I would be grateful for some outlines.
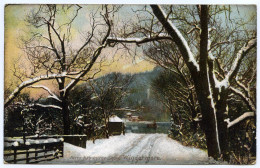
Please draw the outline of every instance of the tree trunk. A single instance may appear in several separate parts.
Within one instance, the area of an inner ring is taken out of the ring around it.
[[[62,111],[61,111],[63,118],[63,131],[64,135],[69,135],[70,133],[70,122],[69,113],[70,115],[69,108],[68,95],[68,93],[65,97],[64,93],[65,83],[65,78],[60,78],[60,80],[58,80],[59,87],[60,93],[60,98],[62,102],[61,103]]]
[[[68,101],[66,97],[65,99],[63,99],[62,103],[62,107],[63,121],[63,125],[64,135],[69,135],[70,133],[70,121],[69,114]]]
[[[192,91],[189,91],[189,96],[187,100],[187,102],[189,106],[191,112],[192,118],[193,119],[197,116],[197,111],[195,107],[193,95]],[[191,128],[189,129],[193,130],[193,133],[196,134],[197,130],[197,122],[193,120],[192,120]]]
[[[194,77],[193,75],[193,79],[195,86],[196,91],[201,109],[202,117],[202,126],[205,133],[206,137],[208,152],[208,156],[210,156],[214,158],[214,159],[218,159],[220,154],[219,140],[218,133],[216,117],[216,113],[214,105],[213,96],[210,81],[209,79],[210,75],[208,63],[208,10],[209,10],[207,5],[201,5],[200,8],[200,23],[201,27],[200,42],[200,47],[199,66],[200,64],[199,78]]]
[[[108,129],[110,128],[108,128],[109,116],[107,115],[107,111],[105,110],[103,110],[104,117],[105,121],[105,137],[108,138],[109,138],[109,133]]]
[[[216,106],[216,110],[218,126],[219,134],[219,140],[221,152],[222,156],[225,161],[229,161],[229,146],[228,141],[229,137],[228,134],[228,130],[227,123],[224,121],[225,117],[225,112],[227,111],[226,106],[227,108],[227,98],[228,94],[226,90],[223,90],[220,95],[220,99],[217,101]]]
[[[202,96],[201,93],[196,93],[199,95],[198,98],[201,109],[202,117],[202,129],[204,130],[206,137],[207,147],[208,151],[208,155],[209,157],[213,157],[214,159],[218,159],[219,155],[218,143],[217,138],[218,140],[216,129],[216,125],[214,111],[211,105],[210,99],[207,98],[207,96]],[[197,92],[202,92],[202,90],[201,90]]]

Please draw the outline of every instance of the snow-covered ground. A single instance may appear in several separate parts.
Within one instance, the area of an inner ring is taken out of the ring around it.
[[[87,149],[79,147],[66,143],[65,142],[64,149],[64,158],[52,161],[52,163],[63,164],[208,164],[209,160],[206,152],[196,148],[188,147],[182,145],[178,142],[169,138],[168,138],[166,134],[143,134],[127,133],[124,137],[124,135],[110,137],[109,139],[100,139],[95,141],[94,145],[92,141],[87,141]]]

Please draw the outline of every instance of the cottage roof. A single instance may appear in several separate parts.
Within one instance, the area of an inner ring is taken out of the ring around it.
[[[118,117],[119,116],[114,115],[109,118],[109,122],[123,122],[123,120]]]

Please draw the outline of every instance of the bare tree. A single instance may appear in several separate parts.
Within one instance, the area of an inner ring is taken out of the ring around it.
[[[166,77],[169,81],[164,81],[164,83],[168,83],[170,85],[170,81],[173,85],[165,87],[176,88],[169,92],[166,90],[163,94],[166,99],[164,100],[168,104],[166,108],[171,108],[170,112],[173,110],[173,106],[177,106],[178,102],[184,101],[188,106],[191,112],[191,116],[193,119],[194,130],[197,125],[194,120],[195,117],[199,115],[198,108],[198,102],[197,100],[193,82],[191,78],[186,65],[185,64],[179,51],[174,48],[172,43],[168,43],[164,41],[157,42],[159,43],[154,43],[150,46],[148,48],[144,47],[144,53],[148,58],[152,62],[162,67],[167,70],[161,75],[162,79]],[[182,86],[185,93],[181,93],[181,90],[179,90]],[[175,79],[169,79],[169,76],[173,77]],[[158,88],[156,89],[160,94],[159,88]],[[159,79],[157,79],[159,84]]]
[[[193,97],[190,93],[190,89],[185,83],[185,82],[180,75],[170,72],[172,71],[165,70],[156,78],[152,82],[152,89],[154,94],[158,100],[162,102],[171,114],[171,134],[173,138],[178,140],[186,144],[196,144],[197,147],[205,147],[205,143],[200,142],[203,138],[203,134],[200,134],[201,131],[198,126],[196,119],[200,114],[198,110],[197,103],[195,102]]]
[[[163,7],[156,5],[151,5],[150,8],[146,5],[142,10],[136,11],[138,18],[145,12],[147,13],[146,17],[138,22],[137,28],[130,30],[134,32],[126,33],[120,37],[114,36],[109,37],[109,41],[112,46],[118,43],[131,43],[139,45],[150,42],[156,44],[160,41],[167,40],[169,44],[173,45],[172,50],[176,50],[174,55],[180,55],[187,68],[196,93],[202,115],[202,126],[205,133],[207,142],[208,154],[216,159],[222,157],[228,161],[228,126],[225,120],[227,116],[224,114],[228,111],[227,104],[227,100],[230,95],[230,91],[242,97],[251,111],[250,115],[241,115],[242,118],[255,115],[255,103],[253,87],[255,84],[255,64],[250,68],[250,63],[246,64],[245,56],[255,61],[256,55],[256,35],[254,22],[252,28],[250,24],[254,18],[249,18],[247,22],[245,18],[240,19],[231,17],[232,11],[237,7],[223,6],[209,6],[205,5],[189,6],[167,6]],[[171,69],[172,64],[164,64],[160,61],[158,64]],[[168,60],[173,57],[166,57],[162,54],[162,59]],[[147,20],[147,15],[151,17]],[[245,77],[246,73],[249,77]]]
[[[124,97],[128,95],[129,91],[128,92],[128,87],[131,82],[133,78],[133,76],[129,75],[123,75],[119,73],[112,73],[100,78],[99,78],[95,80],[89,81],[89,84],[92,89],[93,95],[92,99],[97,101],[95,105],[102,111],[105,129],[105,134],[106,138],[109,138],[108,129],[108,124],[110,116],[115,112],[124,110],[126,110],[122,108],[120,103],[121,103]]]
[[[49,94],[48,98],[54,99],[55,104],[44,104],[39,106],[46,107],[55,108],[62,111],[63,117],[64,134],[70,134],[69,105],[68,96],[72,88],[82,79],[87,80],[94,77],[99,71],[99,69],[95,69],[94,65],[97,61],[103,49],[107,47],[107,39],[110,35],[112,30],[112,18],[114,14],[118,10],[118,6],[112,6],[104,5],[100,6],[92,12],[90,12],[89,21],[89,26],[86,30],[81,46],[79,47],[74,46],[75,38],[72,33],[72,25],[83,7],[79,5],[40,5],[38,9],[31,12],[27,17],[26,21],[30,25],[28,28],[30,33],[29,38],[22,38],[23,43],[22,47],[26,53],[27,57],[31,64],[31,69],[27,71],[26,76],[19,79],[23,82],[5,99],[5,107],[7,107],[16,96],[25,88],[35,88],[44,90]],[[57,87],[56,92],[44,85],[33,85],[41,81],[47,81],[45,80],[52,81]]]

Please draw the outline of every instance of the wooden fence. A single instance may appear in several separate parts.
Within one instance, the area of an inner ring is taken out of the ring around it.
[[[61,157],[63,157],[63,138],[56,138],[53,136],[46,136],[42,137],[26,137],[25,141],[21,138],[5,138],[4,155],[4,159],[6,163],[12,163],[16,164],[17,163],[21,164],[24,163],[29,164],[38,163],[44,161],[48,161]]]

